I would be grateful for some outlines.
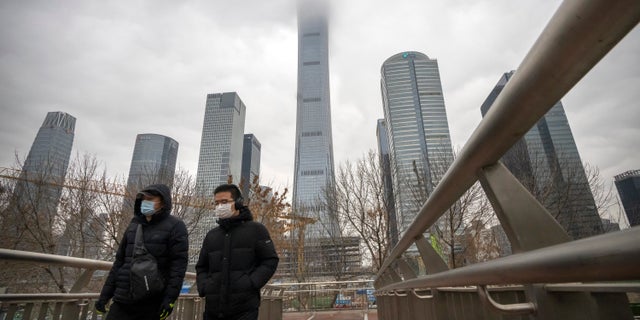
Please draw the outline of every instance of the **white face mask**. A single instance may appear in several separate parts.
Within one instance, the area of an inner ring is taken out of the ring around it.
[[[146,216],[149,216],[154,214],[156,210],[155,209],[155,202],[146,200],[144,200],[141,202],[140,209],[141,213]]]
[[[229,218],[229,217],[233,216],[234,212],[235,211],[232,211],[231,207],[233,203],[229,202],[231,203],[222,204],[218,204],[215,208],[213,212],[214,216],[221,219]]]

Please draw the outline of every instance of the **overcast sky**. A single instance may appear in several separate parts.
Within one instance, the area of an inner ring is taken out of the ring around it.
[[[245,132],[255,134],[262,144],[261,177],[277,187],[292,187],[295,134],[297,54],[297,33],[294,0],[195,0],[189,1],[147,0],[118,1],[74,0],[62,1],[2,0],[0,9],[0,167],[13,167],[15,152],[25,158],[47,111],[63,111],[77,117],[73,154],[91,153],[104,163],[110,175],[127,175],[137,133],[155,133],[170,136],[179,142],[178,165],[195,176],[207,93],[236,91],[247,106]],[[421,52],[438,61],[452,140],[455,148],[461,148],[481,119],[480,106],[502,74],[517,67],[560,4],[559,0],[430,0],[344,0],[333,3],[330,27],[330,60],[333,133],[336,167],[345,160],[358,158],[369,149],[376,149],[375,120],[383,117],[380,88],[380,67],[385,60],[396,53],[412,50]],[[598,166],[606,180],[629,169],[640,169],[640,63],[640,31],[637,27],[562,100],[583,162]]]

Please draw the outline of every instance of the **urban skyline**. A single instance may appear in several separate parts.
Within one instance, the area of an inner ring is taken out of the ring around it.
[[[13,54],[4,56],[0,71],[8,81],[1,86],[4,111],[13,116],[4,118],[0,143],[3,149],[1,166],[10,167],[14,164],[14,151],[24,156],[34,136],[33,129],[47,110],[66,110],[80,119],[74,151],[92,153],[107,164],[110,175],[126,175],[133,146],[130,141],[140,132],[155,132],[172,137],[181,143],[178,165],[195,175],[202,121],[202,99],[207,92],[237,91],[248,105],[261,105],[247,119],[247,126],[263,142],[262,176],[279,188],[292,185],[296,57],[295,10],[276,0],[264,11],[266,4],[255,2],[252,7],[226,5],[224,18],[198,14],[215,11],[186,5],[178,8],[165,4],[153,4],[154,9],[118,14],[123,8],[106,4],[94,7],[79,2],[63,10],[54,4],[4,2],[2,6],[8,33],[0,40]],[[409,1],[403,6],[369,1],[364,12],[362,2],[334,3],[337,9],[332,17],[331,71],[335,165],[375,147],[375,120],[381,117],[379,90],[379,66],[390,54],[411,49],[428,53],[440,62],[442,82],[450,114],[451,139],[456,149],[461,147],[481,118],[476,107],[495,83],[495,74],[516,68],[560,2],[523,1],[516,5],[505,1],[472,4],[433,2],[429,10],[422,10],[423,3]],[[563,99],[583,160],[599,167],[604,178],[611,182],[614,175],[637,167],[638,151],[628,137],[636,137],[638,113],[631,102],[637,100],[638,69],[633,67],[640,37],[636,28]],[[47,29],[37,28],[27,23],[36,12],[42,22],[52,26]],[[370,17],[353,27],[352,16]],[[158,29],[170,29],[161,39],[154,37]],[[381,47],[378,39],[386,39]],[[110,21],[109,27],[100,21]]]

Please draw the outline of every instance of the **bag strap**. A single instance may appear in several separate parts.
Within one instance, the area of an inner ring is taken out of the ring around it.
[[[135,237],[135,242],[133,254],[133,257],[139,256],[147,253],[146,246],[145,248],[144,243],[142,225],[138,224]]]

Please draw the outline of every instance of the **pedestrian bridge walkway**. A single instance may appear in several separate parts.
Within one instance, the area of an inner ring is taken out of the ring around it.
[[[282,319],[285,320],[378,320],[377,311],[365,310],[341,310],[337,311],[335,310],[333,311],[327,311],[305,312],[294,312],[284,313]]]
[[[285,319],[430,319],[558,319],[633,319],[627,293],[640,293],[640,227],[574,241],[546,210],[498,160],[603,57],[640,22],[640,0],[567,0],[558,9],[515,73],[402,237],[386,258],[373,281],[376,310],[332,310],[308,312],[291,312],[283,307],[290,290],[281,286],[265,288],[260,316],[260,320]],[[494,210],[515,254],[494,260],[450,270],[423,235],[476,181],[480,183]],[[2,319],[98,319],[92,304],[98,294],[82,292],[95,270],[108,270],[112,264],[108,262],[0,249],[0,259],[77,268],[82,272],[70,293],[39,295],[0,294]],[[180,299],[171,319],[200,319],[204,302],[194,294],[184,294]],[[408,259],[418,259],[425,267],[424,273],[418,273],[409,265]],[[189,273],[187,279],[193,280],[196,275]],[[365,309],[371,306],[366,303],[359,307]]]

